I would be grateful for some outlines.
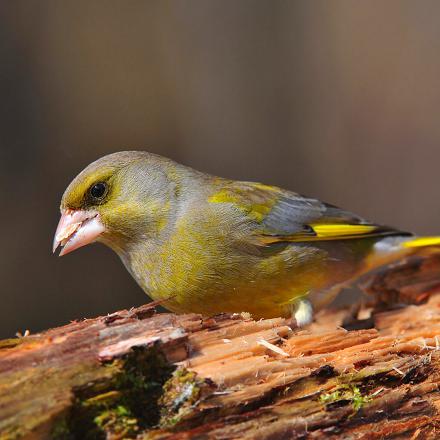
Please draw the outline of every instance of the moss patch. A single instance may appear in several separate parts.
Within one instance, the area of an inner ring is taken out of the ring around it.
[[[180,422],[186,415],[190,414],[198,402],[205,397],[210,394],[215,387],[213,383],[207,380],[203,380],[198,377],[195,372],[190,371],[184,368],[180,368],[174,372],[171,378],[165,383],[163,388],[164,392],[159,401],[161,408],[161,415],[160,426],[167,428],[171,428]]]
[[[52,434],[52,438],[59,439],[104,439],[109,437],[113,439],[134,438],[141,432],[158,424],[161,416],[159,400],[163,393],[163,386],[172,375],[174,367],[168,363],[162,353],[157,349],[134,348],[131,352],[123,358],[112,362],[103,367],[114,370],[114,374],[110,374],[111,379],[105,381],[89,384],[84,388],[75,390],[75,396],[74,403],[69,414],[55,425]]]
[[[348,404],[352,405],[354,411],[357,412],[366,404],[372,400],[372,396],[367,394],[363,394],[360,388],[356,385],[351,384],[349,385],[342,385],[330,393],[325,393],[321,394],[319,398],[320,402],[326,406],[326,408],[330,409]]]

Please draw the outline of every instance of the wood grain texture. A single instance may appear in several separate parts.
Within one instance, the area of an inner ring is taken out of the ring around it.
[[[305,330],[291,329],[286,321],[280,318],[256,321],[241,315],[225,315],[204,319],[197,315],[157,314],[150,305],[102,317],[80,321],[38,334],[0,342],[0,438],[113,439],[132,438],[157,439],[376,439],[391,438],[434,439],[440,437],[440,295],[435,294],[435,275],[439,279],[439,262],[437,256],[426,261],[406,262],[375,276],[367,288],[382,308],[386,292],[392,291],[396,301],[403,295],[406,303],[419,303],[373,314],[374,328],[348,331],[340,326],[347,312],[343,309],[326,310],[318,315],[315,322]],[[371,309],[363,307],[359,314],[367,315]]]

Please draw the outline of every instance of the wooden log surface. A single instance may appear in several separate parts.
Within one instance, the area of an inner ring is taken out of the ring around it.
[[[314,323],[304,329],[292,329],[283,318],[255,321],[244,314],[203,318],[198,315],[177,315],[157,312],[150,305],[97,318],[79,321],[35,335],[0,341],[0,439],[101,439],[141,438],[146,439],[256,439],[431,439],[440,438],[440,295],[434,293],[438,285],[440,260],[436,257],[401,264],[374,277],[367,287],[380,310],[370,319],[375,328],[348,330],[340,326],[347,314],[347,309],[329,309],[319,313]],[[382,310],[386,302],[418,303],[391,310]],[[365,306],[360,310],[360,318],[368,316],[372,309]]]

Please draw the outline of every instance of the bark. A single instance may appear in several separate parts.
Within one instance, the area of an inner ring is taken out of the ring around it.
[[[84,320],[38,334],[0,342],[0,438],[111,439],[133,438],[154,439],[327,439],[440,438],[440,295],[434,295],[439,279],[440,258],[435,256],[427,259],[415,259],[375,275],[366,286],[376,310],[370,319],[347,319],[347,309],[330,309],[318,314],[314,323],[306,329],[292,329],[283,318],[255,321],[245,315],[224,315],[206,319],[196,315],[176,315],[156,312],[150,305],[97,318]],[[384,306],[402,302],[415,304],[384,311]],[[365,318],[373,309],[364,305],[359,312],[359,318]],[[358,330],[349,330],[339,327],[344,320],[347,327]],[[372,324],[375,328],[358,329]]]

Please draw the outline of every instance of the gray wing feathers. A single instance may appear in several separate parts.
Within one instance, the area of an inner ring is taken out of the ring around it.
[[[278,235],[288,235],[303,232],[313,232],[308,224],[313,223],[340,223],[363,224],[370,224],[366,220],[352,213],[322,202],[316,199],[301,196],[297,194],[287,192],[283,194],[263,221],[262,225],[266,233]]]

